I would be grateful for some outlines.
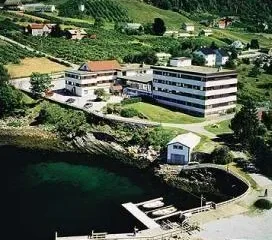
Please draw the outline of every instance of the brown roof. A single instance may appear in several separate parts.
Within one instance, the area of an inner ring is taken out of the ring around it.
[[[104,61],[90,61],[86,63],[88,67],[88,70],[91,71],[95,72],[97,71],[101,71],[116,70],[121,68],[120,64],[115,60],[106,60]]]
[[[28,26],[32,29],[43,29],[45,25],[43,24],[39,24],[33,23],[35,24],[29,24]]]

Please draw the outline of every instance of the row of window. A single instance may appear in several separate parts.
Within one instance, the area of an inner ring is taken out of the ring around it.
[[[94,83],[84,84],[75,83],[70,81],[65,80],[67,81],[64,82],[68,85],[70,85],[78,87],[89,87],[96,86],[100,84],[111,83],[113,83],[113,80],[108,80],[98,81]]]
[[[177,95],[191,98],[203,100],[215,99],[227,97],[232,96],[236,96],[236,92],[224,94],[209,96],[204,96],[188,93],[172,90],[159,88],[153,87],[154,92],[155,91],[166,92],[168,93]]]
[[[209,109],[221,107],[226,106],[232,105],[236,103],[236,101],[227,102],[215,104],[205,106],[205,105],[198,104],[186,101],[184,101],[176,99],[170,98],[154,95],[154,98],[158,100],[162,100],[179,104],[181,105],[193,107],[201,109]]]
[[[91,79],[104,76],[112,76],[117,75],[117,72],[113,72],[115,73],[101,73],[93,75],[83,76],[75,74],[67,73],[65,73],[65,77],[67,77],[82,80],[87,79]]]
[[[154,70],[153,73],[157,75],[160,75],[170,77],[180,78],[192,80],[204,82],[211,81],[225,80],[235,78],[237,78],[237,76],[236,74],[232,74],[227,76],[209,77],[200,77],[188,75],[179,73],[160,71]]]

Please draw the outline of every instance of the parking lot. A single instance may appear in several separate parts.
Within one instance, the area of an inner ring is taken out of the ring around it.
[[[72,106],[74,106],[80,109],[83,109],[85,104],[91,102],[92,106],[85,110],[96,111],[101,111],[103,107],[107,105],[107,103],[120,103],[123,98],[119,96],[110,96],[110,99],[106,102],[102,101],[100,102],[96,102],[92,101],[95,100],[96,96],[95,95],[82,97],[76,96],[74,96],[70,94],[65,91],[65,82],[64,78],[59,78],[52,81],[52,85],[53,85],[52,89],[54,93],[53,96],[47,97],[50,99],[57,102],[68,104]],[[29,78],[21,78],[23,79],[13,80],[11,83],[16,87],[25,91],[30,92],[30,87],[31,87]],[[74,99],[74,103],[69,103],[65,102],[70,98]]]

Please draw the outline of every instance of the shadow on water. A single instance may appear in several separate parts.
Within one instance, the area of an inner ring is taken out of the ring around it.
[[[96,231],[121,232],[131,232],[136,224],[140,229],[145,227],[124,210],[120,204],[127,202],[138,202],[164,196],[167,202],[178,202],[184,209],[197,205],[198,200],[187,194],[177,194],[177,191],[166,186],[144,171],[118,164],[116,160],[99,156],[74,153],[61,153],[23,149],[3,145],[0,149],[2,162],[1,175],[7,184],[7,206],[5,215],[7,219],[9,229],[13,230],[10,238],[34,240],[46,240],[53,239],[56,230],[62,235],[88,235],[92,229]]]
[[[47,240],[54,239],[54,233],[57,229],[60,236],[73,235],[87,235],[93,230],[97,231],[118,232],[132,232],[134,226],[145,228],[139,222],[122,208],[121,204],[125,202],[140,202],[163,196],[167,205],[173,204],[180,209],[187,209],[201,205],[199,199],[188,193],[171,188],[162,183],[147,170],[140,170],[120,164],[117,160],[109,157],[69,152],[65,153],[32,150],[9,146],[0,146],[0,152],[2,161],[1,176],[7,187],[3,194],[7,202],[3,217],[7,220],[7,230],[11,233],[8,239]],[[207,195],[211,201],[222,201],[222,196]]]

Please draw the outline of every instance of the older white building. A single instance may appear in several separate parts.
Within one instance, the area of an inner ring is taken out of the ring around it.
[[[208,66],[215,66],[216,64],[216,54],[213,49],[209,48],[201,48],[199,49],[195,51],[194,50],[194,54],[195,54],[204,58],[205,60],[205,65]]]
[[[190,132],[188,133],[179,135],[170,141],[167,145],[167,163],[171,164],[175,164],[186,165],[190,162],[191,154],[193,150],[199,143],[201,139],[198,135],[197,135]]]
[[[174,57],[176,58],[172,58],[170,61],[170,65],[174,67],[190,66],[192,65],[192,61],[191,58],[183,57]]]
[[[182,110],[182,111],[193,115],[205,117],[211,115],[222,114],[235,109],[237,97],[237,72],[232,70],[228,70],[217,68],[195,66],[173,67],[153,66],[153,98],[158,102]]]
[[[69,70],[65,71],[65,88],[69,91],[76,95],[81,96],[92,95],[94,94],[94,90],[100,88],[104,88],[108,93],[111,86],[116,79],[117,75],[117,70],[121,68],[120,64],[115,60],[109,60],[107,61],[90,61],[84,64],[77,70]]]
[[[188,32],[192,32],[196,29],[195,28],[193,23],[183,23],[182,25],[182,29],[183,29]]]

